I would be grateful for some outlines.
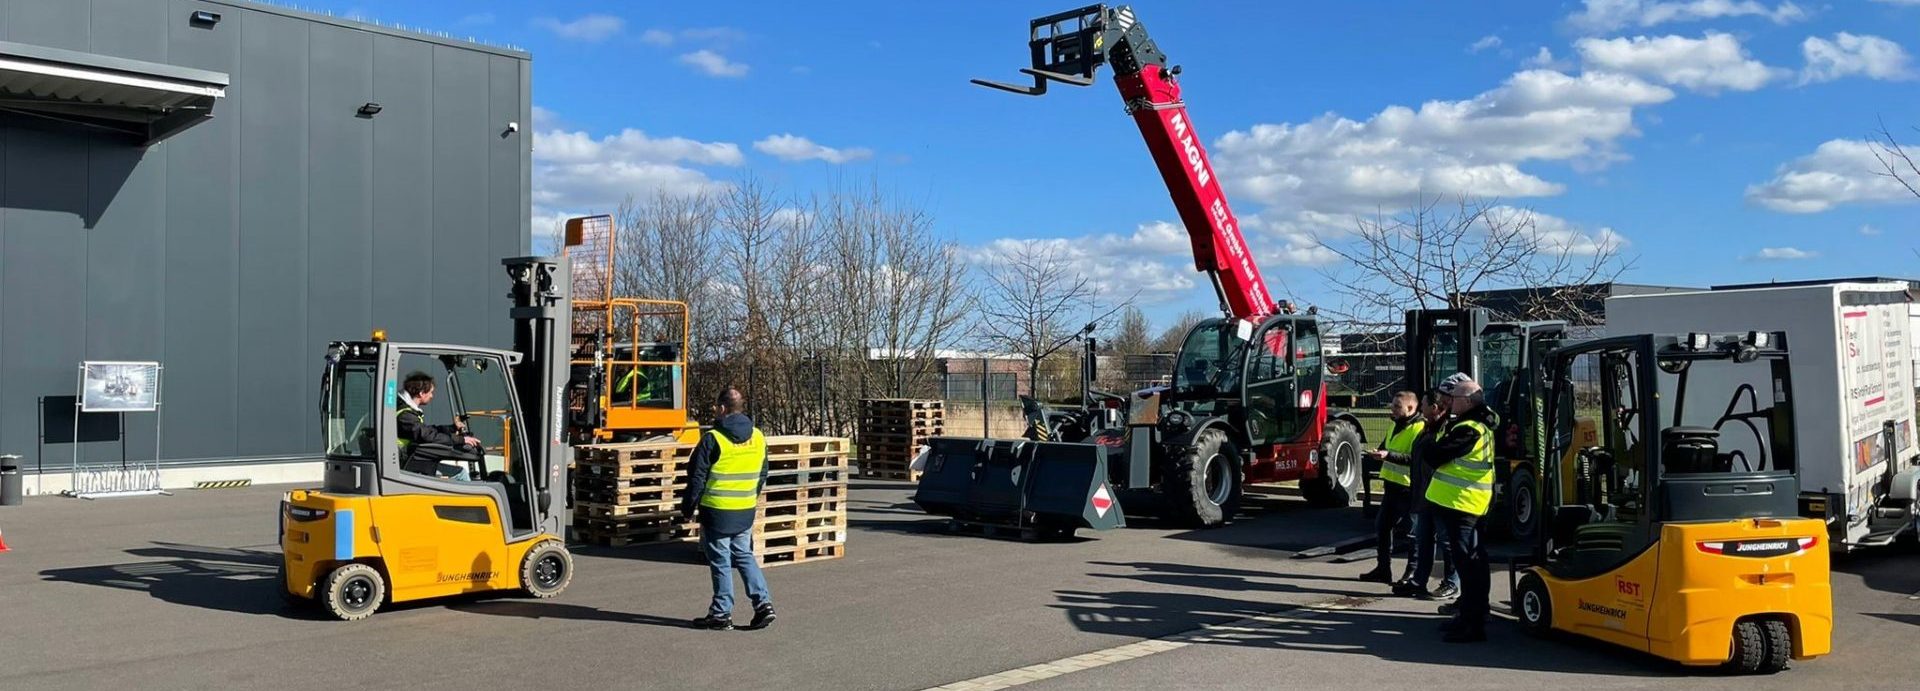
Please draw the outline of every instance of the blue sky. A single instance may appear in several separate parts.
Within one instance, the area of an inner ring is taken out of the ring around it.
[[[1576,248],[1620,241],[1635,263],[1622,281],[1686,285],[1867,274],[1916,275],[1920,204],[1875,173],[1867,141],[1882,120],[1919,145],[1920,0],[1640,0],[1326,3],[1139,0],[1135,12],[1182,73],[1188,104],[1270,280],[1306,304],[1331,300],[1319,272],[1333,260],[1315,239],[1337,242],[1355,212],[1404,208],[1411,190],[1440,195],[1466,194],[1536,211],[1540,228]],[[1087,271],[1109,286],[1146,287],[1140,298],[1156,318],[1215,302],[1190,262],[1162,183],[1104,71],[1099,84],[1028,99],[969,86],[971,76],[1017,80],[1028,18],[1070,8],[1075,2],[829,2],[544,2],[537,5],[483,0],[306,0],[309,7],[518,46],[534,55],[537,220],[609,209],[625,193],[710,188],[747,173],[802,191],[873,177],[935,213],[941,233],[968,246],[1064,239]]]

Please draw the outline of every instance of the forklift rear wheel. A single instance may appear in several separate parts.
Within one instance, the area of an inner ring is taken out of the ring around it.
[[[1359,495],[1364,476],[1360,454],[1365,443],[1360,432],[1345,420],[1329,420],[1325,426],[1325,443],[1320,476],[1300,482],[1300,486],[1303,496],[1311,506],[1323,508],[1345,508]]]
[[[1552,614],[1550,597],[1542,579],[1537,574],[1529,573],[1520,578],[1514,597],[1514,608],[1519,621],[1528,632],[1537,635],[1543,635],[1550,631]]]
[[[1748,674],[1772,674],[1785,669],[1790,659],[1792,648],[1792,638],[1790,629],[1785,622],[1775,619],[1748,619],[1736,623],[1733,631],[1731,656],[1728,665],[1734,672]]]
[[[545,599],[557,596],[569,585],[573,574],[573,560],[563,544],[556,540],[546,540],[531,548],[522,562],[521,581],[526,592],[533,597]]]
[[[1167,490],[1174,519],[1199,527],[1216,527],[1229,521],[1239,505],[1242,495],[1238,450],[1221,429],[1206,429],[1195,437],[1192,445],[1181,453],[1170,475]]]
[[[361,563],[347,563],[330,572],[323,585],[326,610],[336,618],[346,621],[352,621],[364,619],[373,614],[384,600],[387,586],[383,577],[378,570]]]

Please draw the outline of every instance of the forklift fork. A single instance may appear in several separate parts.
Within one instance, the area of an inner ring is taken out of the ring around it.
[[[1131,9],[1124,7],[1111,11],[1104,5],[1097,4],[1032,20],[1030,30],[1031,66],[1019,70],[1033,79],[1032,86],[1027,86],[983,79],[970,80],[974,84],[1023,95],[1038,96],[1045,94],[1050,80],[1074,86],[1091,86],[1096,68],[1105,62],[1109,21],[1119,24],[1120,31],[1134,24]]]

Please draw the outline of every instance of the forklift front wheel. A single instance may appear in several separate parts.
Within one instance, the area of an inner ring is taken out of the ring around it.
[[[370,566],[360,563],[347,563],[330,572],[323,585],[326,609],[333,616],[344,621],[354,621],[364,619],[373,614],[385,599],[387,584],[379,571]]]
[[[522,562],[521,581],[524,589],[532,597],[546,599],[556,597],[569,585],[573,575],[573,563],[570,553],[559,540],[545,540],[531,548]]]
[[[1552,610],[1548,591],[1542,579],[1536,573],[1528,573],[1519,580],[1514,597],[1514,609],[1518,619],[1528,632],[1537,635],[1545,635],[1551,628]]]

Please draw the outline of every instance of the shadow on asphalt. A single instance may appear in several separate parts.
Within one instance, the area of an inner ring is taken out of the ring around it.
[[[1196,639],[1193,643],[1273,650],[1361,655],[1383,660],[1458,668],[1464,667],[1653,678],[1682,676],[1683,669],[1664,660],[1602,644],[1533,638],[1512,624],[1497,620],[1489,628],[1490,642],[1477,645],[1452,645],[1441,642],[1438,628],[1444,617],[1397,612],[1345,609],[1320,611],[1310,618],[1302,618],[1266,628],[1223,630],[1216,635]],[[1156,638],[1193,629],[1205,624],[1241,619],[1271,611],[1273,604],[1204,594],[1130,591],[1106,592],[1058,591],[1059,605],[1075,627],[1086,632],[1138,638]]]
[[[1883,548],[1863,550],[1852,554],[1834,553],[1831,567],[1833,571],[1859,576],[1866,586],[1874,590],[1904,596],[1920,593],[1920,570],[1913,566],[1920,557],[1911,543]]]
[[[617,547],[579,544],[569,546],[570,551],[576,556],[584,556],[632,560],[659,563],[706,565],[696,542],[665,541]]]
[[[1257,582],[1264,579],[1288,579],[1335,583],[1348,582],[1359,583],[1357,569],[1353,578],[1329,577],[1323,575],[1210,567],[1160,562],[1127,562],[1093,561],[1089,565],[1134,569],[1134,574],[1112,574],[1094,573],[1089,576],[1105,578],[1125,578],[1163,584],[1236,591],[1299,592],[1317,592],[1335,595],[1365,597],[1378,593],[1304,588],[1282,584],[1266,584]]]
[[[552,619],[649,625],[671,628],[693,628],[689,621],[652,615],[612,611],[585,606],[548,602],[492,600],[494,601],[462,602],[449,605],[448,609],[468,613],[531,619]]]
[[[1915,626],[1920,626],[1920,614],[1886,613],[1867,613],[1868,616],[1898,623],[1903,623]]]
[[[130,563],[45,570],[39,574],[44,581],[64,582],[144,592],[157,599],[179,605],[257,615],[275,615],[297,619],[319,618],[318,612],[288,607],[281,597],[278,575],[279,552],[154,542],[154,547],[128,549],[126,554],[149,559]]]

